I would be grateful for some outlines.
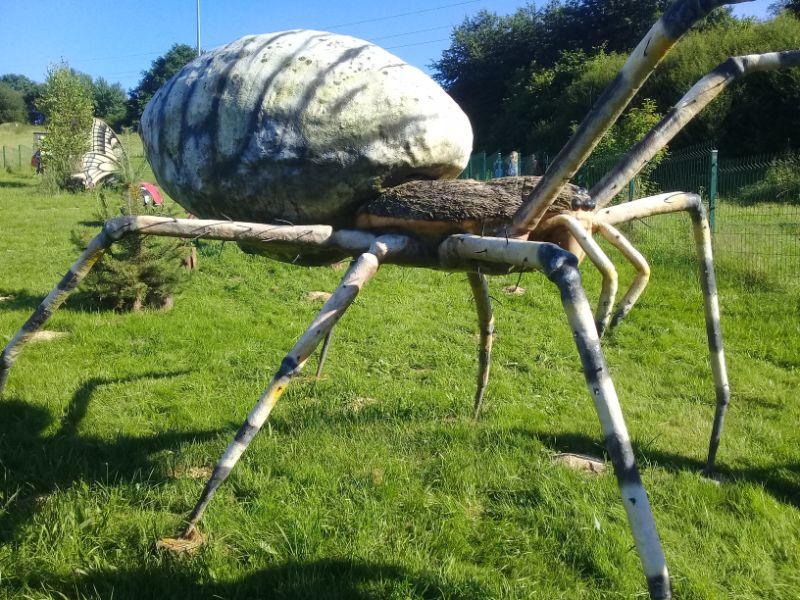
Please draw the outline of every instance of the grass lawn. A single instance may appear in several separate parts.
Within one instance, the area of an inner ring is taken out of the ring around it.
[[[33,136],[34,132],[42,132],[46,130],[46,127],[41,125],[33,125],[17,123],[2,123],[0,126],[0,146],[5,146],[9,148],[15,148],[20,145],[30,149],[33,144]]]
[[[643,598],[646,588],[613,475],[578,473],[551,461],[557,451],[603,454],[600,431],[556,292],[541,274],[523,276],[524,296],[503,294],[515,277],[492,280],[498,333],[484,416],[476,425],[470,418],[477,358],[477,326],[465,276],[384,266],[337,327],[323,378],[314,381],[315,358],[279,403],[271,419],[210,505],[202,526],[209,543],[194,556],[177,558],[155,551],[155,540],[178,532],[214,464],[288,350],[319,308],[305,293],[335,288],[342,270],[296,268],[245,255],[231,244],[205,243],[199,261],[170,312],[117,313],[98,309],[91,297],[78,291],[46,327],[68,335],[28,346],[17,359],[0,410],[0,598],[509,598]],[[752,279],[727,270],[720,277],[723,324],[733,397],[719,454],[721,485],[700,477],[713,415],[713,385],[709,371],[699,284],[690,255],[651,247],[653,278],[638,308],[603,342],[651,500],[679,599],[797,598],[800,587],[800,290],[777,279]],[[94,217],[91,196],[42,196],[30,176],[2,174],[0,186],[0,344],[5,344],[76,258],[70,233]],[[597,298],[600,280],[588,264],[583,269],[590,297]],[[632,273],[619,259],[621,282],[631,281]]]

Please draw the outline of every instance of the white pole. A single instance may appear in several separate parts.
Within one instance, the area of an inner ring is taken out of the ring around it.
[[[201,53],[200,32],[200,0],[197,0],[196,5],[196,16],[197,24],[196,22],[197,36],[197,54],[199,57]]]

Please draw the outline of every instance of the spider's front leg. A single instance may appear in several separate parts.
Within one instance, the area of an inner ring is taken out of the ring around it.
[[[582,286],[575,256],[553,244],[500,238],[483,237],[465,234],[452,236],[440,245],[440,260],[443,267],[473,269],[476,264],[491,263],[521,268],[535,268],[542,271],[559,288],[561,299],[581,361],[585,380],[599,417],[609,455],[613,465],[627,515],[647,580],[651,598],[658,599],[671,598],[671,586],[665,559],[646,492],[637,469],[632,448],[615,389],[605,362],[591,310]]]
[[[614,265],[605,253],[592,237],[591,233],[592,225],[569,214],[560,214],[548,220],[542,233],[547,240],[547,232],[564,228],[587,256],[600,273],[602,277],[602,286],[595,314],[595,322],[598,333],[601,337],[609,324],[616,294],[618,287],[618,276]]]
[[[720,320],[720,312],[713,259],[711,235],[704,205],[700,197],[694,194],[678,193],[666,193],[603,209],[595,215],[598,222],[610,225],[661,214],[666,214],[683,211],[689,212],[691,216],[696,249],[700,264],[700,278],[704,301],[704,310],[711,366],[716,390],[716,409],[705,470],[706,474],[714,470],[715,457],[720,441],[724,418],[730,399],[730,391],[724,354]]]
[[[336,237],[332,227],[322,225],[292,226],[194,219],[183,219],[143,216],[129,216],[110,220],[105,223],[100,234],[91,240],[87,248],[0,353],[0,399],[6,384],[10,370],[18,354],[29,340],[39,331],[79,284],[113,243],[129,235],[147,235],[193,239],[198,238],[243,242],[259,245],[277,244],[309,249],[326,248]],[[355,233],[336,241],[343,251],[349,252],[356,246],[368,246],[373,235]]]
[[[604,207],[619,193],[628,182],[698,114],[732,82],[737,78],[751,73],[769,71],[786,68],[800,67],[800,49],[787,51],[732,57],[724,61],[708,74],[699,80],[695,84],[655,126],[588,192],[599,208]]]
[[[621,300],[611,320],[610,327],[615,328],[630,311],[646,287],[650,276],[650,268],[645,258],[617,229],[605,222],[596,222],[595,227],[608,242],[617,248],[636,270],[636,276]]]
[[[23,325],[5,347],[0,355],[0,398],[2,398],[10,370],[17,356],[25,344],[38,332],[84,278],[115,240],[114,230],[108,227],[104,227],[100,234],[93,238],[84,251],[56,286],[40,304],[35,311]]]
[[[409,239],[402,236],[387,235],[375,239],[368,251],[364,252],[351,264],[338,287],[322,308],[296,344],[283,360],[272,380],[219,460],[197,503],[190,514],[187,527],[179,538],[169,538],[159,542],[159,547],[170,550],[183,551],[202,544],[202,539],[197,530],[197,525],[217,489],[228,476],[248,446],[265,422],[273,408],[292,380],[301,370],[309,357],[320,343],[329,333],[355,299],[360,290],[376,273],[381,263],[392,254],[402,251]]]

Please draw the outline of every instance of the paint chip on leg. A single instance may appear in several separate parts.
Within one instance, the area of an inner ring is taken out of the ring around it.
[[[701,474],[700,478],[703,482],[711,484],[717,486],[719,486],[727,481],[727,477],[720,473],[716,471],[708,472],[704,470]]]

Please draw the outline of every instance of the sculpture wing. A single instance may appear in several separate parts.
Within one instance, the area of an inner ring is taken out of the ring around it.
[[[122,170],[122,164],[125,157],[125,152],[121,142],[116,134],[110,126],[100,119],[93,119],[90,137],[90,149],[82,156],[80,172],[75,174],[75,178],[83,181],[85,187],[89,188],[93,187],[108,177]]]

